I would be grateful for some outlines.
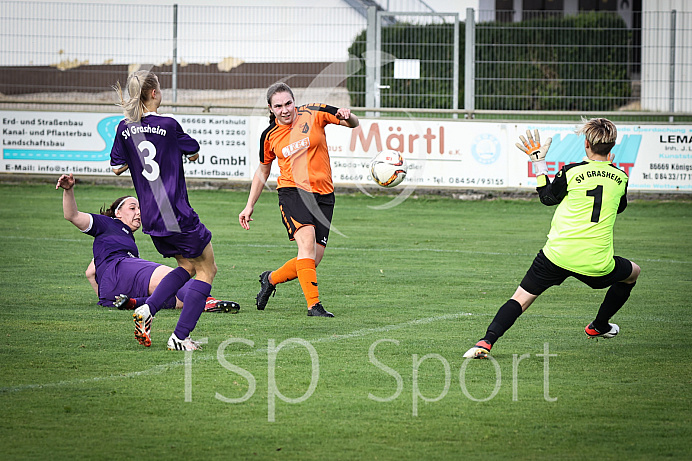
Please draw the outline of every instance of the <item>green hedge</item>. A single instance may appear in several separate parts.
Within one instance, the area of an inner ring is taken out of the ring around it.
[[[551,110],[598,111],[613,110],[629,102],[631,87],[628,72],[630,57],[631,33],[618,15],[591,12],[572,16],[530,20],[517,23],[486,23],[477,25],[475,108],[481,110]],[[421,80],[393,80],[393,62],[382,67],[382,83],[392,87],[381,93],[381,107],[430,108],[449,109],[452,105],[452,26],[447,24],[418,26],[400,23],[382,28],[383,52],[399,59],[419,59],[421,63]],[[366,47],[366,34],[364,30],[354,41],[349,52],[358,71],[349,76],[347,84],[353,106],[365,106],[365,63],[362,58]],[[459,103],[463,108],[464,94],[464,24],[460,24]]]
[[[393,62],[384,63],[381,72],[381,83],[391,87],[381,93],[381,106],[400,108],[452,108],[453,68],[453,24],[438,24],[419,26],[403,23],[382,27],[383,55],[396,57],[398,59],[419,59],[421,64],[419,80],[393,79],[394,69]],[[363,58],[366,48],[366,31],[362,31],[355,39],[349,50],[352,60],[352,65],[359,70],[348,77],[347,84],[353,106],[365,106],[365,62]],[[460,66],[460,73],[463,79],[463,51]],[[463,36],[463,24],[460,24],[460,36]],[[463,98],[463,85],[459,85],[462,93]],[[459,45],[463,48],[463,42]]]

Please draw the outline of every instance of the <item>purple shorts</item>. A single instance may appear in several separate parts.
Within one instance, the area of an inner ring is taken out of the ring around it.
[[[153,273],[160,264],[138,258],[123,258],[107,269],[98,281],[99,285],[99,300],[98,304],[103,306],[112,307],[116,296],[121,294],[125,294],[132,298],[149,296],[149,284]]]
[[[172,257],[180,255],[188,259],[192,259],[200,256],[211,240],[212,236],[211,232],[200,222],[193,230],[179,233],[164,237],[151,236],[154,245],[161,255],[165,257]]]

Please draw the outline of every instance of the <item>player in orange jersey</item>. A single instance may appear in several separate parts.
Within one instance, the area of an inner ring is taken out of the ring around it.
[[[254,176],[246,206],[239,215],[239,222],[243,228],[248,229],[255,205],[269,176],[272,162],[277,158],[280,170],[277,185],[281,215],[290,240],[295,240],[299,254],[274,271],[265,271],[260,276],[261,288],[256,298],[257,309],[263,310],[278,284],[298,278],[307,302],[307,316],[334,317],[332,313],[326,311],[320,302],[315,269],[323,257],[328,238],[335,201],[330,160],[324,127],[329,124],[336,124],[352,128],[359,126],[358,118],[347,108],[338,108],[323,104],[308,104],[296,108],[293,92],[286,83],[276,83],[267,90],[267,99],[270,115],[270,126],[261,134],[260,147],[260,164]]]

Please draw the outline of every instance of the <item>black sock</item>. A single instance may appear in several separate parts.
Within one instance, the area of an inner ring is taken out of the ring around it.
[[[510,299],[500,308],[487,330],[486,334],[482,340],[489,342],[492,345],[513,325],[516,320],[523,312],[520,303],[515,300]]]
[[[632,290],[636,283],[628,284],[621,282],[617,282],[608,289],[603,302],[600,307],[595,320],[592,323],[594,328],[600,332],[604,332],[609,330],[609,321],[625,303],[628,299]]]

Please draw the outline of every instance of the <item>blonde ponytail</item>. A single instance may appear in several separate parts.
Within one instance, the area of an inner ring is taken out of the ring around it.
[[[154,73],[146,70],[142,70],[133,73],[129,76],[127,81],[128,99],[124,98],[122,87],[118,81],[113,87],[120,101],[117,105],[122,108],[124,116],[129,123],[136,123],[140,121],[146,109],[145,103],[147,102],[152,90],[158,88],[158,78]]]

